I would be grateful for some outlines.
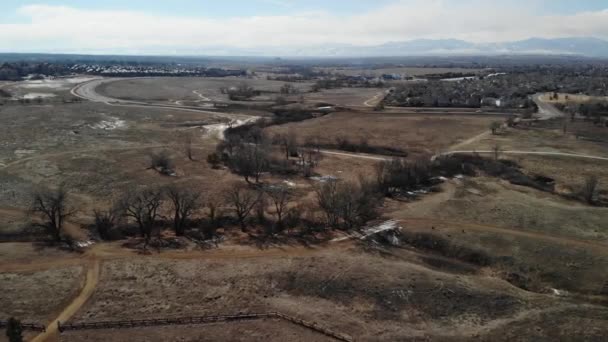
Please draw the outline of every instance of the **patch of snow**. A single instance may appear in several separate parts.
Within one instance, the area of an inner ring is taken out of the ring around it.
[[[567,292],[562,290],[557,290],[559,289],[552,288],[551,290],[554,295],[557,296],[566,296],[567,294]]]
[[[297,186],[296,183],[286,180],[284,180],[283,183],[289,187],[294,188]]]
[[[18,156],[25,155],[33,154],[37,151],[35,150],[31,150],[19,149],[14,151],[14,154]]]
[[[74,244],[79,248],[85,248],[93,245],[94,243],[95,242],[88,240],[90,241],[79,241]]]
[[[225,123],[213,124],[204,126],[205,131],[207,136],[214,137],[223,141],[225,138],[224,132],[229,128],[239,127],[240,126],[257,121],[259,117],[252,117],[244,120],[233,120],[229,123]]]
[[[330,181],[335,181],[339,179],[335,176],[329,175],[325,176],[314,176],[309,178],[312,180],[313,180],[324,183]]]
[[[398,221],[394,220],[389,220],[373,226],[369,226],[363,229],[359,232],[353,232],[345,236],[333,239],[331,242],[338,242],[347,240],[353,238],[357,238],[363,240],[369,237],[382,232],[394,230],[399,230],[402,228],[399,225]],[[398,241],[395,242],[398,244]]]
[[[20,98],[24,99],[28,99],[47,98],[56,97],[56,95],[55,94],[47,93],[27,93]]]
[[[93,129],[112,130],[126,127],[126,121],[114,117],[110,117],[110,119],[108,120],[103,120],[95,124],[89,125],[89,127]]]
[[[372,235],[374,235],[378,233],[390,230],[398,230],[402,228],[399,225],[398,221],[394,220],[390,220],[382,223],[378,225],[364,228],[362,231],[363,237],[362,235],[361,239],[364,239]]]

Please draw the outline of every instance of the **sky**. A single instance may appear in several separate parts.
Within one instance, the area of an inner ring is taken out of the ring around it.
[[[284,47],[297,48],[349,45],[364,46],[417,39],[460,39],[479,43],[511,41],[535,37],[549,38],[568,37],[594,37],[608,40],[608,0],[512,0],[508,1],[478,0],[173,0],[169,1],[137,0],[44,0],[32,1],[0,0],[0,52],[116,53],[121,54],[212,54],[233,49],[251,49]]]

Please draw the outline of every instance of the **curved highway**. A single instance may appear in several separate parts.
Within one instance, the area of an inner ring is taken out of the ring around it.
[[[132,78],[102,78],[79,84],[72,88],[70,92],[74,96],[93,102],[104,103],[111,106],[138,107],[148,107],[193,112],[203,113],[234,120],[249,120],[257,119],[258,117],[250,115],[238,113],[226,113],[214,111],[193,106],[185,106],[165,104],[155,103],[151,103],[113,98],[99,94],[96,90],[96,88],[103,84]]]

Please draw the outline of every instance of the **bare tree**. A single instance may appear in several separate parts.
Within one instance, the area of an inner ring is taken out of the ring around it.
[[[297,135],[295,131],[291,128],[287,134],[277,133],[273,138],[273,143],[281,146],[285,154],[285,160],[289,159],[293,154],[297,153]]]
[[[319,207],[323,212],[326,218],[328,225],[332,227],[337,227],[339,223],[339,194],[338,181],[329,181],[324,183],[320,186],[315,189],[316,194],[317,198],[317,203]]]
[[[192,133],[191,132],[187,132],[184,136],[184,151],[187,157],[190,161],[194,161],[193,152],[193,143],[194,137]]]
[[[599,184],[599,179],[595,176],[588,176],[585,180],[585,182],[582,188],[581,193],[583,197],[588,204],[593,204],[595,200],[595,197],[597,193],[597,189]]]
[[[237,173],[244,177],[247,182],[251,183],[250,178],[254,178],[256,183],[259,183],[259,179],[262,173],[268,169],[269,163],[269,153],[268,146],[263,143],[258,144],[254,143],[250,143],[239,147],[235,152],[230,161],[231,168]]]
[[[299,165],[301,169],[302,173],[305,177],[311,177],[315,168],[318,164],[321,159],[322,154],[316,150],[308,148],[310,149],[302,149],[298,152],[299,156]]]
[[[501,123],[497,121],[492,121],[494,122],[490,123],[490,129],[492,133],[493,134],[495,135],[501,127],[502,125]]]
[[[275,212],[277,216],[277,223],[280,228],[283,224],[283,217],[289,203],[292,198],[292,194],[289,188],[285,186],[277,186],[279,187],[274,187],[267,190],[267,194],[271,201],[274,206]]]
[[[164,175],[171,175],[173,172],[173,168],[174,166],[169,154],[167,151],[162,151],[159,153],[152,153],[150,156],[150,164],[149,169],[155,169],[159,172]]]
[[[347,228],[352,228],[358,224],[362,224],[377,215],[376,208],[382,204],[382,196],[377,190],[375,183],[371,182],[365,182],[361,184],[357,184],[352,182],[345,182],[331,181],[325,183],[316,190],[317,196],[317,201],[319,206],[325,214],[328,224],[333,227],[339,227],[341,222]]]
[[[76,213],[76,209],[71,206],[69,202],[67,190],[62,186],[55,190],[45,190],[37,192],[34,196],[31,209],[33,213],[40,215],[45,221],[42,225],[53,237],[55,241],[60,242],[61,240],[61,235],[65,221]]]
[[[204,202],[205,206],[207,209],[207,216],[212,227],[217,227],[219,219],[222,215],[222,207],[226,199],[218,194],[208,194]]]
[[[106,210],[95,209],[93,213],[94,215],[94,225],[101,239],[105,240],[109,239],[109,233],[115,226],[120,216],[120,210],[115,205]]]
[[[171,185],[165,188],[165,195],[170,201],[173,219],[173,226],[176,236],[183,236],[185,232],[186,226],[191,217],[197,209],[198,210],[201,206],[200,200],[201,194],[183,186]]]
[[[499,160],[500,154],[502,151],[501,146],[499,144],[495,144],[492,148],[492,152],[494,157],[494,160],[497,161]]]
[[[256,205],[258,201],[258,193],[246,187],[239,184],[235,184],[226,194],[226,202],[231,205],[241,226],[242,231],[245,232],[246,230],[246,219],[250,216],[251,212]]]
[[[127,193],[119,202],[119,207],[122,213],[125,217],[134,219],[138,226],[141,235],[145,238],[147,243],[150,240],[152,233],[157,221],[160,217],[160,211],[163,201],[163,192],[158,189],[145,189],[140,191]]]

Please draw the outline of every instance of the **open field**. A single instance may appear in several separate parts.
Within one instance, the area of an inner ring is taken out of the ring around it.
[[[591,155],[603,157],[608,157],[608,150],[605,143],[601,143],[577,139],[576,135],[585,131],[579,126],[573,126],[573,129],[564,134],[561,127],[558,123],[540,123],[539,126],[529,128],[525,127],[512,129],[507,130],[496,135],[487,135],[466,145],[459,146],[458,150],[491,150],[494,146],[499,145],[502,150],[536,151],[541,152],[559,152]],[[590,123],[586,123],[587,127],[594,129]]]
[[[398,227],[362,239],[349,237],[347,230],[329,228],[320,210],[304,210],[298,226],[267,234],[264,220],[252,217],[245,228],[239,228],[232,206],[223,202],[218,209],[225,215],[216,243],[198,244],[192,236],[177,237],[168,229],[158,236],[182,243],[179,247],[138,249],[143,240],[140,236],[120,235],[117,241],[102,241],[94,230],[88,231],[94,208],[108,208],[115,199],[136,189],[176,184],[203,195],[203,200],[223,198],[235,183],[245,185],[244,179],[223,166],[212,168],[207,159],[220,141],[204,127],[244,118],[256,112],[216,113],[137,105],[84,102],[58,105],[8,105],[0,107],[0,179],[0,234],[21,231],[35,219],[28,210],[34,189],[65,185],[79,212],[66,223],[66,232],[77,241],[97,240],[79,253],[69,252],[66,244],[0,242],[0,262],[1,318],[15,315],[27,322],[86,322],[179,317],[276,311],[313,322],[361,341],[445,341],[578,340],[599,340],[608,333],[608,277],[602,270],[608,269],[608,209],[561,197],[561,189],[577,189],[587,176],[598,175],[601,190],[608,184],[604,161],[540,156],[501,156],[517,161],[526,172],[555,178],[557,193],[543,192],[480,174],[474,177],[455,176],[417,199],[406,197],[387,198],[367,228],[377,228],[391,221]],[[296,132],[300,144],[317,136],[321,145],[335,145],[338,138],[406,151],[413,159],[450,150],[490,150],[498,143],[503,150],[566,152],[608,156],[603,144],[577,139],[574,133],[563,134],[557,121],[490,134],[489,124],[504,117],[482,113],[456,114],[448,110],[429,110],[417,113],[386,111],[343,111],[308,120],[263,128],[270,135]],[[326,337],[283,321],[266,320],[194,326],[160,327],[67,332],[58,337],[62,341],[328,341]],[[142,102],[225,101],[218,88],[238,84],[242,79],[149,78],[108,82],[98,89],[107,96]],[[384,156],[343,154],[325,154],[313,171],[320,176],[334,176],[343,180],[374,179],[375,166]],[[299,173],[261,173],[261,184],[249,185],[249,190],[288,184],[294,195],[291,207],[318,205],[314,190],[320,183]],[[356,107],[363,106],[383,89],[349,88],[305,94],[305,102],[327,102]],[[171,158],[174,176],[166,176],[150,167],[150,155],[164,151]],[[247,79],[255,88],[275,93],[283,83]],[[196,210],[188,228],[205,227],[208,210]],[[173,214],[164,208],[154,225],[170,227]],[[193,161],[186,157],[184,140],[192,136]],[[55,341],[58,335],[52,329],[36,341]],[[284,153],[276,145],[270,153],[283,159]],[[584,124],[574,123],[571,132],[585,130]],[[305,92],[309,84],[297,83]],[[246,140],[241,147],[257,144]]]
[[[34,101],[43,100],[46,102],[60,102],[66,99],[73,99],[69,92],[74,85],[94,79],[94,77],[84,76],[76,76],[74,77],[63,77],[51,79],[22,81],[0,84],[1,87],[12,95],[13,99],[22,99]]]
[[[285,133],[294,130],[303,143],[308,137],[319,137],[319,141],[323,144],[335,144],[337,138],[346,138],[354,143],[359,143],[362,139],[366,139],[370,145],[375,145],[400,149],[413,154],[434,154],[464,140],[487,131],[490,123],[496,119],[491,117],[483,116],[466,116],[434,115],[430,116],[420,115],[407,115],[376,113],[341,112],[331,114],[323,117],[298,123],[293,123],[272,127],[268,130],[270,134],[281,132]]]
[[[70,302],[72,297],[78,293],[80,285],[83,280],[81,267],[68,267],[47,270],[20,272],[1,272],[0,277],[0,286],[3,292],[0,311],[1,317],[26,317],[29,322],[45,322],[50,317],[59,312]]]
[[[275,97],[279,95],[281,88],[286,82],[226,77],[228,78],[143,78],[122,80],[102,84],[97,90],[103,95],[113,98],[138,101],[167,102],[173,103],[180,101],[223,102],[229,101],[228,95],[220,93],[220,88],[236,87],[243,83],[257,90],[262,91],[262,95],[252,99],[259,101],[273,101]],[[310,90],[311,83],[291,83],[302,92],[306,92]]]
[[[318,92],[307,93],[303,95],[305,101],[312,104],[321,103],[326,103],[341,106],[367,106],[366,101],[371,108],[375,104],[369,104],[369,100],[378,97],[384,93],[384,89],[372,88],[342,88],[338,89],[324,89]],[[297,100],[298,96],[292,96],[292,100]]]

